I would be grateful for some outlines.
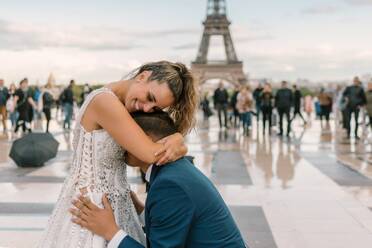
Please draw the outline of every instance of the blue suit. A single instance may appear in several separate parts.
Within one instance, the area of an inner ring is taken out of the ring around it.
[[[206,177],[192,164],[187,159],[183,158],[182,159],[162,167],[153,166],[145,210],[145,228],[147,239],[147,247],[156,248],[170,247],[215,248],[241,248],[245,247],[243,239],[227,207],[219,193],[210,180]],[[143,246],[127,235],[121,243],[119,248],[139,248]]]

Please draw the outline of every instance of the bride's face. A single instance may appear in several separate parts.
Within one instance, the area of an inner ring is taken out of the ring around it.
[[[160,83],[157,81],[147,81],[152,72],[145,71],[137,76],[129,88],[124,103],[126,107],[129,112],[141,111],[146,112],[153,112],[156,108],[161,109],[166,108],[170,106],[174,103],[174,99],[173,95],[171,91],[166,83]]]

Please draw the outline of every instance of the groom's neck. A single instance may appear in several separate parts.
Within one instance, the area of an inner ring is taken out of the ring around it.
[[[143,165],[141,166],[140,167],[141,171],[146,174],[146,173],[148,169],[151,165]]]

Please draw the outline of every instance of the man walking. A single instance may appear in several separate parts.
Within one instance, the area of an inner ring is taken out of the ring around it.
[[[64,130],[65,128],[70,129],[71,127],[71,121],[73,113],[73,107],[74,99],[73,92],[72,90],[75,83],[74,80],[71,80],[69,85],[62,93],[60,97],[60,101],[63,107],[63,112],[64,110],[65,117],[63,125]]]
[[[346,122],[347,138],[350,139],[351,127],[351,123],[352,115],[354,115],[355,124],[355,128],[354,132],[355,136],[355,139],[359,140],[358,131],[358,121],[360,109],[366,104],[366,96],[364,90],[361,85],[361,82],[358,77],[355,77],[353,81],[353,85],[347,87],[344,92],[343,95],[346,101]]]
[[[289,137],[291,128],[290,113],[291,106],[293,101],[293,95],[291,90],[287,87],[288,83],[286,81],[282,81],[281,86],[281,87],[276,94],[275,99],[275,106],[277,109],[279,116],[279,134],[277,135],[282,136],[283,134],[283,119],[284,115],[286,116],[287,124],[287,137]]]
[[[0,114],[2,118],[3,128],[5,134],[7,130],[7,113],[6,104],[9,97],[10,96],[7,88],[5,87],[3,79],[0,79]]]
[[[296,85],[293,85],[293,91],[294,107],[293,118],[292,116],[291,122],[295,119],[298,114],[304,122],[304,125],[308,124],[307,123],[301,112],[301,106],[302,94],[300,90],[298,89]]]
[[[230,122],[236,127],[234,128],[239,127],[240,118],[240,114],[236,106],[237,102],[237,97],[239,93],[239,87],[235,86],[235,89],[232,96],[230,100],[230,105],[233,111],[233,116],[230,118],[233,118],[233,121]]]
[[[222,81],[220,81],[219,86],[215,91],[213,97],[215,109],[218,111],[218,115],[220,128],[224,127],[223,126],[221,115],[222,111],[223,112],[224,118],[224,125],[227,129],[228,128],[227,121],[227,116],[228,98],[228,94],[226,89],[225,89]]]
[[[257,124],[257,126],[259,122],[259,118],[262,106],[261,101],[262,103],[261,93],[262,95],[263,89],[264,89],[262,84],[260,83],[257,88],[253,91],[253,97],[255,101],[256,109]]]

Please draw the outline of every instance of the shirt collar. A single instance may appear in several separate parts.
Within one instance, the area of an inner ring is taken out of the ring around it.
[[[151,174],[153,166],[154,165],[150,165],[147,170],[145,176],[145,180],[148,182],[150,182]]]

